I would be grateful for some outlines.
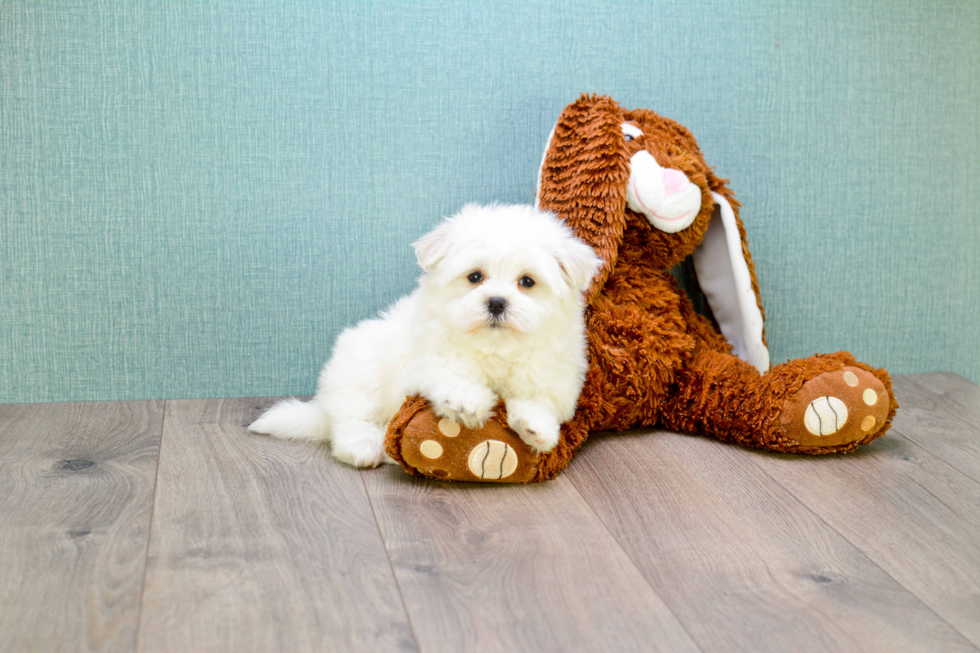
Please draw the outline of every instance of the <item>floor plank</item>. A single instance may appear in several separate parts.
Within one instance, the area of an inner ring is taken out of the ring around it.
[[[655,431],[595,436],[566,473],[702,649],[716,651],[938,650],[976,650],[949,625],[748,460],[753,452],[707,438]],[[836,461],[824,459],[825,468]]]
[[[854,453],[832,459],[755,453],[750,459],[892,576],[976,645],[980,646],[980,486],[979,484],[900,434],[913,427],[911,418],[907,420],[901,409],[889,434]]]
[[[980,482],[980,387],[953,373],[899,376],[895,379],[894,384],[896,395],[902,405],[899,423],[904,436],[976,481]]]
[[[301,651],[305,650],[358,651],[416,650],[415,643],[360,476],[330,458],[322,445],[285,442],[247,433],[244,427],[272,403],[269,399],[170,401],[167,406],[139,640],[140,651]]]
[[[164,405],[160,402],[93,403],[14,405],[0,406],[0,640],[5,650],[133,650],[135,645]]]
[[[786,456],[753,451],[706,439],[660,432],[595,436],[566,473],[553,482],[529,486],[449,485],[410,478],[394,467],[359,473],[334,462],[324,448],[248,435],[243,428],[272,400],[133,402],[0,406],[0,649],[43,650],[441,650],[980,650],[980,387],[950,373],[896,377],[901,408],[891,434],[852,455],[826,457]]]
[[[955,395],[968,400],[975,410],[980,399],[980,385],[954,373],[946,372],[937,372],[935,373],[926,373],[901,375],[894,378],[899,381],[912,381],[941,395]]]
[[[395,467],[365,472],[364,479],[422,651],[640,651],[696,651],[689,637],[564,476],[536,486],[503,486],[437,483],[408,476]]]

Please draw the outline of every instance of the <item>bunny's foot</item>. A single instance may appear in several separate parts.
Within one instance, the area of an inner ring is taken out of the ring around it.
[[[776,366],[762,375],[748,363],[723,352],[702,350],[696,352],[690,365],[683,369],[677,384],[678,392],[664,403],[662,423],[668,428],[682,432],[711,435],[750,447],[790,453],[821,454],[849,452],[883,435],[888,429],[898,405],[892,392],[890,378],[885,370],[875,370],[857,361],[847,352],[817,355],[804,359],[791,360]]]
[[[419,398],[410,398],[389,427],[386,445],[387,452],[408,472],[442,480],[506,483],[526,483],[536,479],[540,457],[514,432],[508,428],[505,417],[501,415],[502,405],[498,405],[498,410],[481,428],[471,429],[451,419],[438,416],[427,403]]]
[[[891,404],[890,394],[883,383],[871,372],[852,366],[845,366],[837,370],[824,372],[806,382],[797,393],[785,402],[779,421],[779,429],[787,439],[798,443],[800,452],[815,453],[828,448],[838,448],[871,440],[885,427]]]

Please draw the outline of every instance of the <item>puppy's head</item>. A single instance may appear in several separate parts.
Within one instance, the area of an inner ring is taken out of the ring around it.
[[[431,309],[439,313],[444,323],[454,331],[476,337],[496,339],[537,333],[556,320],[579,317],[582,309],[582,296],[602,262],[587,245],[576,239],[569,228],[551,214],[526,206],[491,205],[486,207],[468,205],[414,244],[418,260],[425,273],[420,283]]]

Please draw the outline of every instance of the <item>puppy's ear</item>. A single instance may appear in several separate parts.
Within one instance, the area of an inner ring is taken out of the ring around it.
[[[447,256],[450,250],[450,237],[451,221],[446,221],[434,230],[423,236],[412,244],[420,267],[428,274],[437,264]]]
[[[588,290],[594,276],[602,268],[604,261],[597,256],[592,248],[576,238],[568,237],[563,240],[562,246],[554,253],[563,277],[570,287],[580,293]]]

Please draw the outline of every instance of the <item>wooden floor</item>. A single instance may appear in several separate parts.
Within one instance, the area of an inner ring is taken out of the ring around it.
[[[980,651],[980,387],[950,373],[898,377],[895,388],[902,407],[890,434],[854,455],[806,458],[757,452],[707,439],[657,431],[595,436],[563,475],[553,482],[526,486],[452,485],[415,479],[392,467],[359,472],[332,461],[324,447],[282,442],[246,433],[245,428],[272,399],[200,400],[0,406],[0,650],[323,651]]]

